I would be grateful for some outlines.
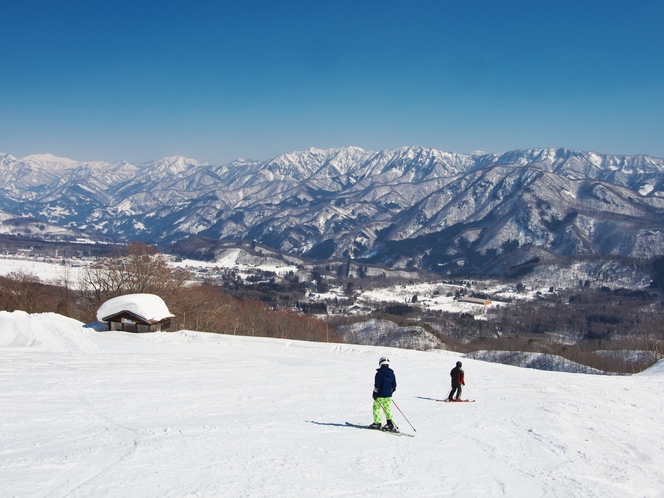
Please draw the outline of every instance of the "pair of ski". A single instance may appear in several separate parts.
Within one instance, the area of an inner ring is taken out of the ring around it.
[[[445,399],[439,399],[435,401],[442,402],[447,402],[451,403],[460,402],[475,402],[475,400],[463,399],[457,399],[453,400]]]
[[[395,432],[381,429],[377,429],[366,425],[354,424],[346,421],[346,426],[358,428],[363,429],[367,429],[397,436],[414,437],[414,434],[412,434],[401,432]]]

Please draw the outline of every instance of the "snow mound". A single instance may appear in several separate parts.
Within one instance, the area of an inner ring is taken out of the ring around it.
[[[55,352],[95,352],[99,349],[90,339],[92,332],[84,329],[82,323],[76,320],[53,313],[31,314],[21,311],[8,312],[0,310],[0,348],[27,348],[40,351]]]
[[[664,375],[664,360],[660,360],[652,366],[636,375],[644,376]]]
[[[97,312],[97,319],[104,322],[104,319],[117,314],[123,311],[128,311],[148,321],[153,321],[157,322],[164,319],[173,317],[165,303],[159,296],[152,294],[129,294],[110,299],[101,305]]]

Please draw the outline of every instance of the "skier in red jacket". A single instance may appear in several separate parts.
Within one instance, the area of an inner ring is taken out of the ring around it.
[[[451,384],[452,388],[448,397],[448,401],[458,401],[461,395],[462,391],[462,386],[465,386],[465,382],[464,373],[461,361],[457,361],[456,367],[452,369],[450,373],[451,379]]]

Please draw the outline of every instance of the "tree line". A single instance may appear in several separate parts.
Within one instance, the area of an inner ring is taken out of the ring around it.
[[[96,311],[102,303],[114,297],[135,293],[151,293],[161,297],[175,317],[172,321],[171,330],[185,329],[210,332],[250,336],[287,338],[300,340],[342,342],[341,338],[321,320],[286,310],[277,311],[261,301],[248,297],[239,298],[228,294],[222,286],[209,283],[193,283],[190,272],[171,268],[164,255],[144,244],[130,243],[124,251],[105,258],[99,258],[92,264],[81,269],[79,276],[75,278],[70,268],[64,266],[60,277],[51,284],[42,282],[38,277],[28,272],[18,271],[0,278],[0,308],[8,311],[21,310],[31,313],[54,312],[88,323],[96,320]]]

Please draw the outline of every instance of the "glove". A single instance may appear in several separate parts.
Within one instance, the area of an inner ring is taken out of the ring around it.
[[[372,393],[372,397],[375,401],[377,398],[378,397],[376,392],[374,392]]]

